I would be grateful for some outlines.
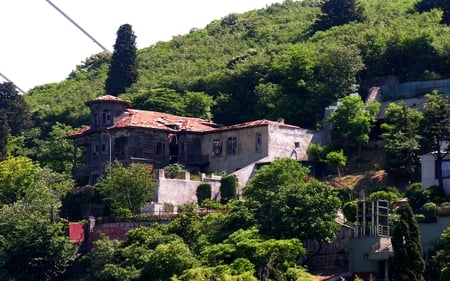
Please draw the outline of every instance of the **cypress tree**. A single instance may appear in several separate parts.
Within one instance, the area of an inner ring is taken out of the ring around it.
[[[392,237],[392,243],[394,254],[390,260],[391,280],[406,281],[424,281],[425,264],[421,242],[419,226],[414,216],[414,214],[409,204],[401,207],[396,211],[399,216],[398,220],[394,225]]]
[[[132,26],[128,24],[123,24],[118,30],[110,67],[105,84],[105,89],[106,93],[115,96],[124,93],[126,89],[136,82],[137,78],[137,74],[136,53],[137,49],[136,44],[136,37],[132,29]]]

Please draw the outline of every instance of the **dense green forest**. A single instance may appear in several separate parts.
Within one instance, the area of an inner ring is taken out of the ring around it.
[[[335,125],[331,134],[335,141],[331,146],[311,146],[308,152],[311,159],[321,161],[336,169],[340,179],[340,170],[350,159],[361,159],[361,149],[368,141],[378,104],[363,104],[369,88],[386,76],[395,76],[402,82],[450,78],[450,8],[444,1],[424,0],[313,0],[288,1],[241,14],[231,14],[212,22],[202,29],[193,29],[187,34],[137,50],[127,49],[136,58],[125,92],[107,92],[119,86],[107,82],[113,71],[115,55],[104,52],[93,55],[77,66],[63,82],[37,86],[24,95],[18,95],[11,83],[0,83],[0,280],[59,280],[75,261],[87,267],[80,280],[175,280],[313,280],[307,269],[309,258],[301,241],[312,238],[324,244],[334,239],[339,229],[334,220],[338,209],[342,209],[350,225],[354,220],[355,202],[351,189],[337,190],[327,182],[308,178],[308,170],[295,161],[280,159],[258,172],[245,188],[243,201],[231,199],[227,202],[205,202],[205,206],[214,207],[224,211],[200,217],[190,204],[166,225],[130,231],[124,243],[102,238],[92,251],[81,259],[79,249],[68,241],[66,233],[67,220],[84,219],[79,209],[93,198],[109,206],[111,214],[127,217],[137,214],[153,185],[149,185],[152,176],[142,166],[111,167],[110,174],[91,190],[70,192],[74,185],[71,176],[73,146],[65,137],[75,129],[88,124],[88,109],[83,103],[105,94],[114,94],[132,102],[134,108],[205,118],[225,125],[260,119],[284,118],[287,123],[310,129],[322,129],[325,107],[338,101],[342,104],[329,118]],[[386,123],[381,127],[384,141],[385,168],[394,183],[417,181],[418,155],[435,148],[442,141],[450,140],[450,104],[446,96],[435,92],[429,94],[423,113],[400,104],[391,104],[386,110]],[[410,199],[410,209],[402,210],[392,223],[397,237],[405,237],[405,227],[416,230],[417,221],[434,222],[440,210],[448,209],[448,199],[443,191],[441,174],[439,186],[424,190],[419,184],[371,186],[366,196],[371,200],[385,199],[392,203],[405,196]],[[449,276],[449,230],[442,235],[444,243],[431,263],[416,259],[416,268],[406,265],[393,274],[401,279],[409,273],[423,281],[425,267],[429,276]],[[132,185],[136,201],[123,199],[123,194],[112,187]],[[408,249],[408,255],[422,254],[417,244],[419,234],[415,230],[407,239],[415,244]],[[118,34],[139,41],[132,33],[132,26],[125,25]],[[402,241],[398,240],[395,245],[402,252]],[[396,256],[394,260],[405,260],[404,256]],[[349,95],[358,92],[362,97]]]

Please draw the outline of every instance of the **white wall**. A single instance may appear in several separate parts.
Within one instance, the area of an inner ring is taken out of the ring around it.
[[[422,188],[429,188],[429,187],[434,185],[438,185],[438,180],[435,176],[435,159],[433,155],[431,154],[426,154],[421,156],[421,180]],[[447,195],[449,195],[450,193],[450,178],[444,178],[443,180],[444,190]],[[450,159],[449,157],[446,157],[446,159]]]

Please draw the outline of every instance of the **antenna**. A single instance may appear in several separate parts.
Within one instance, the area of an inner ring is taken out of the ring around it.
[[[22,93],[25,94],[25,92],[12,81],[9,79],[4,75],[0,72],[0,76],[8,82],[9,82],[13,83],[16,88]]]
[[[109,52],[109,50],[107,49],[101,44],[93,37],[80,26],[66,14],[54,4],[49,0],[45,0],[54,8],[67,19],[81,31],[92,40],[101,48],[103,49],[103,51]]]

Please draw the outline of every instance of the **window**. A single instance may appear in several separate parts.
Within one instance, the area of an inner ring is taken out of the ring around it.
[[[104,110],[102,114],[102,120],[103,124],[111,124],[111,115],[109,111],[108,110]]]
[[[158,155],[162,155],[164,153],[165,149],[165,144],[162,142],[157,142],[156,145],[156,154]]]
[[[444,160],[441,162],[442,176],[444,178],[450,178],[450,160]],[[438,178],[438,173],[437,164],[437,160],[435,163],[436,170],[435,168],[435,178]]]
[[[99,119],[97,110],[95,110],[93,114],[93,117],[94,127],[98,127],[99,123]]]
[[[228,142],[227,153],[230,154],[235,154],[236,152],[236,137],[230,137],[228,138]]]
[[[257,153],[261,153],[262,151],[262,135],[261,133],[257,133],[256,136],[256,145],[255,150]]]
[[[222,143],[220,139],[214,139],[213,142],[213,156],[221,156],[222,154]]]
[[[100,150],[100,146],[98,141],[93,141],[92,144],[92,155],[98,155]]]

